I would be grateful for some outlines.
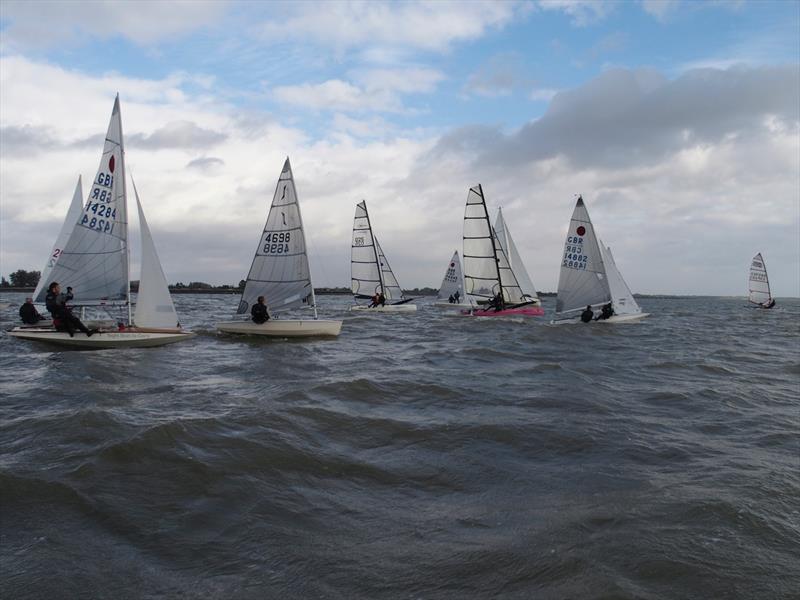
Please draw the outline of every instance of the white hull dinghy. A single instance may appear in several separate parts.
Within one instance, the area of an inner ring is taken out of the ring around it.
[[[406,298],[372,229],[365,200],[357,204],[354,219],[351,252],[351,287],[355,300],[370,300],[369,304],[355,304],[350,307],[350,311],[363,311],[387,313],[405,313],[417,311],[416,305],[408,304],[413,298]],[[371,300],[375,294],[383,294],[386,301],[382,306],[372,306]]]
[[[634,322],[647,317],[649,313],[643,313],[617,267],[609,247],[604,246],[597,237],[583,199],[579,197],[572,215],[565,244],[559,279],[555,318],[550,324],[581,323],[581,314],[589,305],[595,312],[595,318],[592,322],[613,324]],[[613,315],[606,319],[597,319],[603,306],[612,304]]]
[[[216,323],[216,328],[221,332],[231,334],[276,337],[282,338],[299,337],[338,336],[341,330],[342,321],[318,319],[314,290],[311,278],[304,231],[297,193],[288,156],[278,181],[265,226],[260,238],[237,311],[242,319]],[[266,322],[259,324],[250,320],[250,312],[260,296],[264,296],[272,317]],[[299,308],[312,308],[314,313],[314,319],[275,319],[274,314]]]
[[[90,335],[75,332],[73,336],[50,327],[17,327],[7,333],[12,337],[73,348],[115,348],[160,346],[188,339],[194,335],[181,329],[158,256],[134,184],[142,241],[141,273],[135,313],[131,315],[128,225],[125,160],[119,100],[117,95],[114,105],[97,174],[93,181],[85,206],[75,214],[75,199],[70,207],[65,224],[45,267],[35,300],[43,301],[49,282],[56,281],[74,288],[73,306],[80,307],[122,308],[127,314],[121,325],[97,330]],[[79,180],[76,194],[81,193]]]
[[[435,301],[433,305],[439,308],[454,309],[468,309],[475,308],[475,306],[466,301],[463,272],[460,259],[459,252],[456,250],[449,262]]]

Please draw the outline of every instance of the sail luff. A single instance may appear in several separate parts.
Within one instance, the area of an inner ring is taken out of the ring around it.
[[[295,190],[295,200],[297,204],[297,210],[300,229],[303,239],[303,247],[305,248],[307,256],[308,248],[306,241],[301,209],[300,210],[299,195],[296,190],[296,184],[294,184]],[[310,265],[309,264],[308,273],[308,278],[311,289],[311,302],[314,315],[314,319],[318,319],[318,316],[316,303],[316,299],[313,282],[311,275]],[[287,155],[286,162],[293,184],[294,182],[293,175],[290,164],[289,158]]]

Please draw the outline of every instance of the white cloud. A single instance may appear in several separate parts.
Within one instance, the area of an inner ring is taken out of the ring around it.
[[[538,5],[541,9],[549,11],[561,11],[571,17],[573,25],[580,27],[584,27],[595,23],[602,20],[614,10],[614,4],[610,2],[604,2],[597,0],[539,0]]]
[[[677,11],[681,3],[681,0],[642,0],[642,7],[644,11],[654,17],[658,20],[663,22],[667,20],[670,15]]]
[[[11,52],[24,48],[42,48],[67,44],[79,45],[96,38],[122,37],[143,45],[165,40],[173,40],[178,36],[216,23],[227,8],[224,3],[201,0],[181,0],[170,2],[120,2],[109,0],[90,2],[66,0],[38,0],[34,2],[23,0],[3,0],[3,18],[8,24],[3,34],[3,49]]]

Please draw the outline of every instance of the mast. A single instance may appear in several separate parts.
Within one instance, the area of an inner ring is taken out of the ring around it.
[[[126,185],[126,176],[124,150],[124,141],[122,129],[121,112],[119,101],[119,93],[117,93],[115,101],[115,107],[118,114],[117,118],[119,122],[120,132],[120,149],[122,184],[122,200],[126,221],[123,225],[127,228],[128,224],[127,198]],[[126,298],[128,317],[128,325],[132,324],[132,314],[130,284],[130,246],[127,233],[125,237],[125,242],[127,258],[127,266],[126,273],[127,277],[126,294]]]
[[[306,238],[299,202],[299,195],[296,190],[296,183],[295,186],[295,202],[297,206],[298,217],[301,231],[303,238],[303,246],[306,253],[306,258],[308,255],[308,247],[306,243]],[[309,281],[311,292],[312,306],[314,314],[314,320],[318,319],[315,294],[313,282],[311,274],[310,266],[308,270]],[[289,158],[287,155],[286,164],[288,166],[291,179],[294,183],[293,174],[291,167]]]
[[[499,260],[497,256],[497,248],[495,243],[496,233],[490,222],[481,184],[477,185],[484,209],[484,213],[490,235],[494,257],[494,261],[496,269],[499,289],[499,293],[503,299],[503,291],[502,280],[500,271]]]

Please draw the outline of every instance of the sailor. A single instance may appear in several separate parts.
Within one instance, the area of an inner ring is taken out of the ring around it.
[[[378,306],[379,302],[379,295],[377,291],[371,298],[371,302],[368,306],[368,308],[374,308]]]
[[[769,300],[763,303],[761,303],[761,306],[768,309],[774,307],[776,303],[774,299],[770,298]]]
[[[67,331],[71,337],[74,337],[74,332],[77,329],[85,333],[89,338],[96,331],[90,330],[76,317],[72,313],[66,303],[73,298],[72,288],[68,286],[66,295],[61,293],[60,285],[56,282],[51,282],[48,288],[48,292],[46,296],[46,307],[53,317],[53,325],[57,331]]]
[[[614,315],[613,307],[611,301],[602,307],[601,313],[596,320],[604,320],[609,318]]]
[[[260,295],[257,299],[257,303],[251,308],[252,321],[258,324],[262,324],[271,318],[270,317],[267,306],[265,303],[265,297]]]
[[[454,303],[458,304],[460,301],[460,294],[458,290],[457,289],[453,296],[454,300]]]
[[[592,321],[594,317],[594,314],[591,305],[587,305],[586,309],[582,312],[580,316],[580,320],[585,323],[588,323]]]
[[[494,308],[495,312],[499,312],[505,308],[504,301],[502,294],[499,292],[488,302],[488,308]]]
[[[455,302],[454,296],[455,295],[451,294],[448,299],[449,303],[454,304]]]
[[[24,304],[23,303],[19,310],[19,315],[24,324],[34,325],[40,321],[46,319],[37,310],[33,303],[32,297],[27,297]]]
[[[378,295],[376,307],[378,303],[381,307],[385,306],[386,300],[385,296],[384,295],[382,291]]]

